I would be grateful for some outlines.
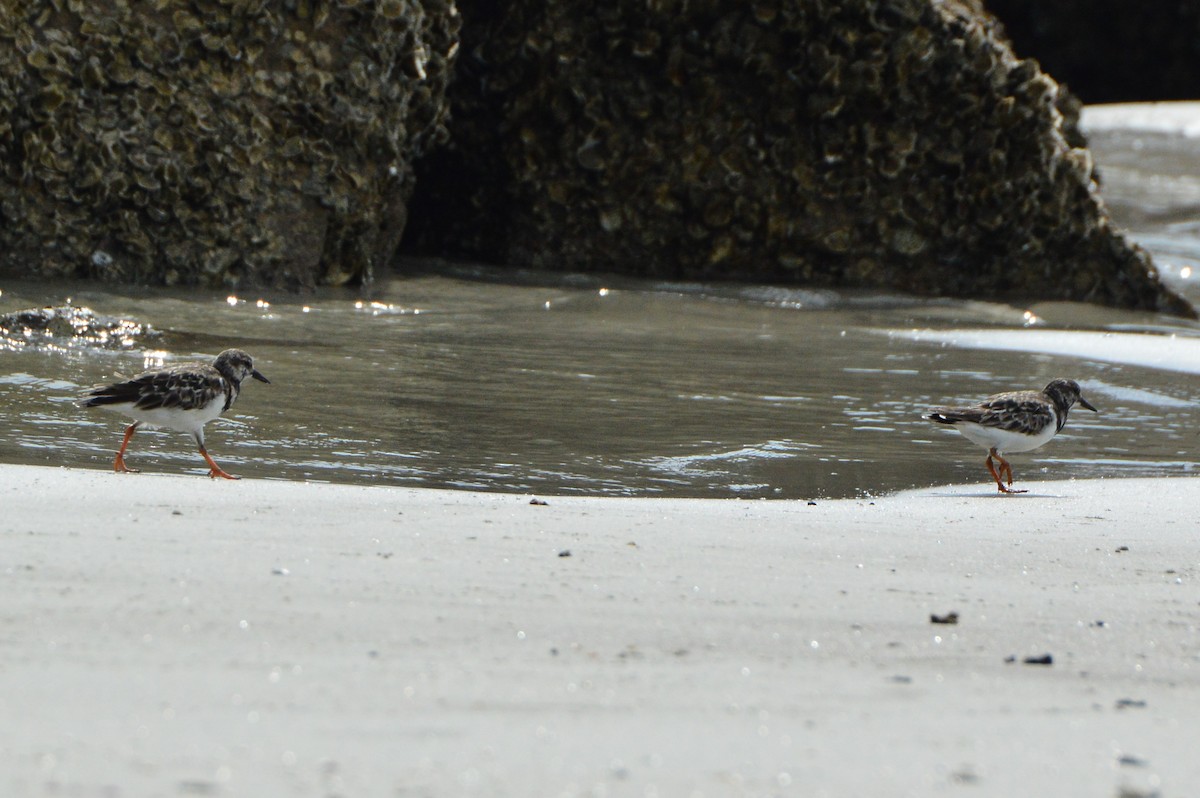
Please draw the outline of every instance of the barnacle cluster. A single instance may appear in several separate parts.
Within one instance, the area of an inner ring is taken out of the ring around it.
[[[214,286],[300,286],[370,280],[373,269],[390,259],[404,227],[414,158],[445,136],[445,92],[457,47],[459,18],[452,0],[0,0],[0,274],[88,276],[112,281]]]
[[[162,334],[147,324],[133,320],[96,313],[91,308],[67,304],[26,309],[0,314],[0,351],[18,349],[30,345],[64,349],[79,347],[95,347],[113,349],[127,349],[158,337]]]
[[[1098,195],[1092,162],[1073,123],[1070,99],[1033,61],[1017,59],[978,0],[648,0],[516,2],[501,12],[483,0],[459,0],[464,20],[462,54],[452,92],[453,146],[419,163],[412,241],[415,250],[563,269],[603,270],[673,277],[777,281],[848,287],[884,287],[922,294],[1077,300],[1188,312],[1186,305],[1161,285],[1147,255],[1113,230]]]

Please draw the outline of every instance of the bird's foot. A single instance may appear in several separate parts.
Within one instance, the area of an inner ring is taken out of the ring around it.
[[[209,474],[210,478],[221,478],[229,480],[241,479],[224,471],[212,458],[201,443],[199,447],[199,452],[210,467]]]
[[[140,473],[140,469],[131,468],[127,466],[122,458],[118,457],[114,464],[114,472],[119,473]]]

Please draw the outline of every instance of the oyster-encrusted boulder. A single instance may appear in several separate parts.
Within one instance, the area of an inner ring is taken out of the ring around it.
[[[415,251],[559,269],[604,270],[674,278],[774,281],[1000,299],[1069,299],[1188,313],[1188,307],[1161,285],[1147,255],[1114,232],[1097,194],[1091,159],[1074,124],[1072,103],[1033,61],[1017,59],[998,33],[998,24],[973,0],[706,0],[520,1],[501,11],[481,0],[461,0],[464,46],[452,95],[452,147],[420,163],[411,242]]]
[[[405,225],[413,159],[445,135],[445,90],[457,45],[459,19],[453,0],[158,0],[154,2],[71,0],[0,2],[0,274],[90,276],[113,281],[237,287],[267,285],[295,287],[369,280],[374,268],[389,261]]]

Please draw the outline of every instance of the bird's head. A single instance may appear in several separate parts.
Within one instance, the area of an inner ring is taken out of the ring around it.
[[[240,384],[247,376],[269,384],[269,380],[254,368],[252,358],[244,351],[237,349],[228,349],[218,355],[213,365],[221,374],[232,382]]]
[[[1054,401],[1057,406],[1068,409],[1077,403],[1094,413],[1099,411],[1082,397],[1080,385],[1074,380],[1060,378],[1051,381],[1042,392]]]

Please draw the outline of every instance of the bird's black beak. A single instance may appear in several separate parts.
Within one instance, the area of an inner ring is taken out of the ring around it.
[[[262,374],[256,370],[251,370],[251,376],[255,379],[265,383],[270,384],[270,381]]]
[[[1098,412],[1097,409],[1084,399],[1081,396],[1079,399],[1079,404],[1083,407],[1093,412]]]

